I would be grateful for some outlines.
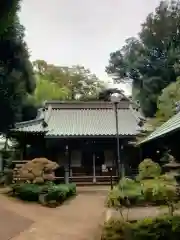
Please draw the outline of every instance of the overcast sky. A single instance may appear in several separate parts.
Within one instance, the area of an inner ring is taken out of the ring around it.
[[[141,24],[145,19],[148,13],[152,12],[159,2],[159,0],[23,0],[22,8],[20,16],[21,23],[26,27],[26,39],[31,55],[32,60],[41,59],[53,64],[64,65],[70,65],[81,64],[90,69],[102,79],[106,76],[104,70],[106,65],[107,65],[110,52],[119,48],[123,45],[126,38],[137,35]]]

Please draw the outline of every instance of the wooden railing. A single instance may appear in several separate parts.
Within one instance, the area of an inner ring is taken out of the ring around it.
[[[93,176],[93,172],[91,168],[88,174],[86,170],[84,167],[71,167],[70,170],[70,175],[69,179],[71,182],[82,183],[93,183],[94,178],[95,179],[97,183],[109,183],[111,179],[111,173],[113,182],[117,182],[119,178],[116,173],[116,167],[112,167],[112,172],[106,171],[108,172],[98,171],[97,171],[95,176]],[[16,160],[12,162],[15,164],[14,173],[14,179],[17,180],[23,180],[19,178],[18,173],[19,168],[23,166],[22,165],[30,161],[26,160]],[[58,181],[64,182],[64,171],[62,171],[62,175],[61,176],[59,175],[56,176],[55,180]],[[137,175],[137,171],[135,168],[132,172],[130,177],[136,176]]]

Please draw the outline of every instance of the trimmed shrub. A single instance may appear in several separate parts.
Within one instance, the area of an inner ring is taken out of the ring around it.
[[[55,203],[59,204],[63,202],[67,199],[75,195],[76,193],[76,186],[73,184],[62,184],[58,185],[53,185],[48,188],[46,192],[43,189],[44,199],[47,205],[48,204],[52,202],[53,203],[57,202]]]
[[[25,201],[38,201],[39,195],[41,193],[42,189],[43,188],[36,184],[21,183],[23,184],[15,184],[12,186],[13,192],[15,195],[16,196],[21,199]]]
[[[74,184],[64,184],[56,185],[50,182],[49,183],[42,185],[28,183],[14,184],[12,187],[14,195],[23,200],[28,201],[38,201],[42,204],[48,206],[57,206],[72,196],[76,194],[76,185]]]
[[[159,177],[161,173],[161,168],[159,164],[154,162],[150,159],[146,159],[140,163],[139,166],[139,175],[137,176],[137,180],[149,179],[157,177]]]
[[[147,218],[143,220],[138,221],[134,223],[130,223],[115,219],[112,219],[104,224],[101,240],[163,240],[171,240],[169,239],[175,240],[179,240],[180,232],[180,216],[173,216],[165,215],[167,216],[163,216],[156,218]]]
[[[21,181],[27,181],[31,183],[44,184],[44,182],[51,181],[53,181],[55,177],[54,172],[59,166],[56,162],[53,162],[45,158],[36,158],[24,164],[19,170],[19,178],[23,180]]]

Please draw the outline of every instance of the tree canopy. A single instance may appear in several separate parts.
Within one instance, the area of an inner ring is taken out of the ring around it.
[[[168,4],[167,1],[162,1],[156,9],[154,13],[149,14],[143,24],[138,38],[131,38],[127,39],[125,45],[119,50],[110,54],[109,64],[106,68],[107,73],[113,74],[123,79],[130,78],[133,80],[133,88],[136,89],[136,96],[132,96],[140,101],[142,110],[147,117],[152,117],[155,115],[157,108],[157,101],[158,97],[161,93],[161,91],[171,83],[176,81],[176,79],[180,72],[179,62],[180,58],[180,48],[179,44],[180,36],[180,0],[175,1],[170,1]]]
[[[17,12],[20,8],[20,4],[21,0],[14,0],[8,1],[2,0],[0,4],[0,35],[3,35],[8,28],[11,27],[15,17],[16,17]]]
[[[156,118],[151,119],[150,122],[151,123],[153,127],[155,127],[159,126],[165,122],[170,118],[176,113],[176,102],[177,104],[180,100],[180,77],[178,77],[176,82],[174,82],[170,84],[165,88],[162,90],[162,94],[158,97],[157,106],[157,111],[155,117]]]
[[[53,100],[66,100],[68,97],[68,92],[67,88],[60,88],[57,83],[53,82],[50,82],[46,79],[41,76],[37,76],[36,81],[36,88],[33,95],[30,95],[29,97],[33,104],[38,107],[41,106],[44,101]]]
[[[90,70],[86,69],[82,66],[77,65],[71,67],[57,66],[47,63],[43,60],[37,60],[33,62],[34,70],[36,74],[37,84],[37,88],[35,92],[35,98],[41,99],[40,101],[49,99],[54,100],[78,100],[76,99],[82,100],[97,99],[98,97],[99,91],[103,89],[104,85],[95,75],[90,72]],[[48,99],[42,99],[46,97]],[[46,94],[43,93],[45,90]]]
[[[27,99],[27,93],[31,94],[34,90],[35,84],[32,66],[29,60],[29,56],[28,51],[26,44],[23,39],[24,37],[24,27],[20,24],[19,19],[17,15],[17,10],[19,10],[19,5],[20,1],[14,1],[4,1],[0,4],[2,7],[0,10],[0,50],[1,54],[0,55],[0,110],[3,116],[0,120],[0,132],[7,132],[10,127],[12,127],[15,122],[22,120],[23,111],[24,105]]]

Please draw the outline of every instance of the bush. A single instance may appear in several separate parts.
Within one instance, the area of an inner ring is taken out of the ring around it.
[[[134,187],[134,185],[137,183],[133,180],[125,177],[123,178],[119,181],[118,187],[119,185],[119,188],[124,189],[128,189]]]
[[[129,231],[131,225],[127,222],[121,220],[115,219],[110,219],[107,223],[106,221],[102,230],[102,233],[101,240],[124,240],[128,239]]]
[[[114,220],[112,219],[104,224],[101,240],[163,240],[171,240],[169,239],[175,240],[179,240],[180,230],[180,216],[170,216],[166,215],[168,216],[163,216],[156,218],[147,218],[143,220],[138,221],[134,223],[130,223],[115,219]]]
[[[124,206],[125,207],[129,207],[137,205],[157,205],[166,204],[169,208],[170,204],[172,204],[177,200],[178,194],[176,182],[173,181],[169,182],[162,179],[164,178],[156,178],[152,179],[149,179],[143,180],[140,182],[136,182],[132,180],[128,179],[122,179],[117,186],[112,189],[109,193],[107,199],[107,205],[108,207],[118,209]]]
[[[128,179],[125,184],[124,180],[123,178],[122,182],[120,181],[118,185],[118,186],[115,187],[109,192],[107,200],[107,206],[113,208],[118,209],[123,206],[126,206],[140,204],[144,202],[144,197],[142,193],[142,188],[140,184],[133,181],[133,179],[131,183]]]
[[[12,186],[13,192],[17,197],[23,200],[28,201],[38,201],[42,204],[48,206],[56,206],[60,204],[66,200],[67,199],[76,194],[76,185],[74,184],[64,184],[56,185],[50,182],[46,184],[42,185],[27,183],[16,184]]]
[[[143,197],[141,189],[141,185],[138,183],[137,183],[130,179],[125,178],[121,180],[120,180],[119,184],[116,186],[111,190],[110,191],[107,198],[107,206],[110,208],[114,208],[117,210],[124,206],[126,207],[129,205],[134,205],[138,204],[143,201]]]
[[[113,208],[114,208],[118,210],[121,206],[121,199],[123,199],[123,197],[122,193],[119,189],[118,187],[114,187],[113,189],[109,191],[106,204],[108,206],[106,207]]]
[[[137,180],[149,179],[157,177],[159,177],[161,173],[161,168],[159,164],[154,162],[150,159],[145,159],[144,161],[139,164],[139,175],[137,176]]]
[[[46,205],[47,203],[47,205],[52,203],[57,205],[63,202],[67,199],[76,194],[76,186],[73,184],[62,184],[58,185],[53,185],[48,188],[46,192],[43,188],[44,200]]]
[[[176,185],[177,183],[175,178],[173,174],[169,173],[167,173],[162,175],[158,178],[161,180],[169,184],[171,184]]]
[[[161,171],[160,166],[156,163],[149,159],[145,159],[139,166],[139,172],[138,181],[126,178],[122,178],[119,182],[116,187],[115,187],[109,192],[107,200],[107,206],[119,210],[123,207],[129,207],[137,205],[159,205],[164,204],[168,206],[169,210],[171,209],[171,214],[174,210],[173,206],[176,201],[178,196],[177,185],[176,181],[174,177],[168,174],[160,175]]]
[[[23,184],[14,184],[12,187],[14,194],[19,198],[25,201],[38,201],[39,195],[41,193],[42,189],[43,188],[36,184],[21,183]]]
[[[160,239],[167,240],[171,240],[169,239],[175,240],[179,240],[180,228],[180,216],[167,216],[160,217],[152,219],[150,218],[145,219],[137,222],[138,223],[132,224],[132,234],[131,239],[138,240],[144,239],[149,240],[162,240]]]

